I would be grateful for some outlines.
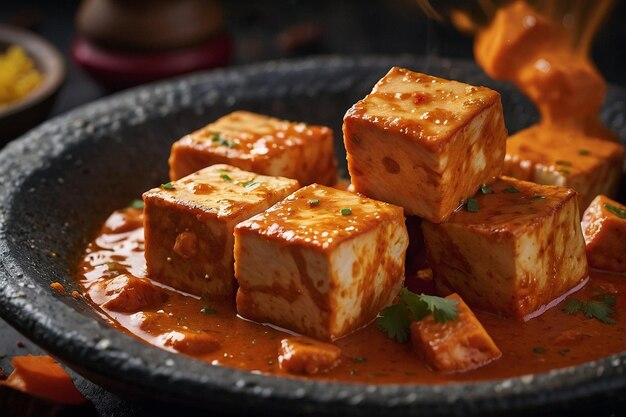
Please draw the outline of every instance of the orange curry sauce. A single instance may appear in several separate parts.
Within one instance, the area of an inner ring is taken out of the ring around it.
[[[510,377],[530,373],[544,372],[554,368],[570,366],[622,351],[626,346],[626,318],[620,311],[626,303],[626,280],[623,276],[593,271],[586,287],[567,298],[586,300],[598,294],[613,294],[616,298],[615,325],[604,324],[595,319],[586,319],[583,314],[567,315],[562,310],[563,302],[540,316],[525,323],[479,311],[474,312],[503,353],[500,359],[479,369],[457,374],[442,374],[431,370],[412,348],[410,343],[402,344],[390,339],[373,323],[335,342],[342,350],[342,363],[331,371],[310,376],[306,378],[354,382],[381,383],[421,383],[428,384]],[[220,348],[208,354],[197,353],[200,349],[184,349],[191,355],[209,363],[270,374],[287,375],[279,367],[277,358],[280,342],[289,333],[268,326],[251,322],[237,316],[233,303],[211,304],[210,312],[205,301],[153,282],[165,295],[146,309],[126,312],[113,311],[103,306],[109,298],[106,293],[106,283],[121,274],[131,274],[137,277],[147,277],[143,250],[144,242],[141,210],[128,208],[112,214],[95,240],[89,245],[78,271],[78,280],[84,289],[86,298],[117,328],[151,344],[176,352],[166,341],[166,335],[175,330],[188,335],[206,332],[219,342]],[[180,344],[189,348],[190,344]]]

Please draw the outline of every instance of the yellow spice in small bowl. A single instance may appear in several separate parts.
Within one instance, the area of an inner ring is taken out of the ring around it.
[[[14,45],[8,48],[4,53],[0,53],[0,108],[21,100],[27,96],[39,86],[43,80],[43,76],[36,68],[32,60],[21,47]]]

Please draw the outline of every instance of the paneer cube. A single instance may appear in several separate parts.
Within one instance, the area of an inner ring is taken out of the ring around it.
[[[411,341],[414,348],[423,356],[430,367],[440,372],[462,372],[480,367],[500,358],[502,354],[492,339],[467,305],[458,294],[451,294],[445,298],[457,301],[458,316],[456,320],[443,323],[437,323],[432,315],[411,324]]]
[[[297,179],[303,186],[315,182],[327,185],[334,185],[337,179],[337,169],[333,148],[333,133],[330,128],[323,126],[310,126],[304,123],[295,123],[245,111],[236,111],[220,118],[216,121],[182,138],[173,144],[169,160],[171,180],[176,180],[210,165],[224,163],[259,174]]]
[[[476,35],[474,46],[474,55],[476,60],[489,76],[496,79],[513,80],[517,76],[516,72],[526,64],[534,61],[536,56],[548,50],[562,50],[563,46],[567,47],[569,40],[561,28],[535,10],[526,1],[515,1],[498,9],[492,21]]]
[[[333,344],[320,342],[306,337],[298,336],[284,338],[281,342],[278,359],[280,368],[288,373],[313,375],[322,372],[328,371],[336,367],[341,361],[341,349]]]
[[[577,193],[572,189],[563,187],[540,185],[507,177],[502,177],[488,187],[484,187],[466,206],[453,214],[445,223],[437,224],[426,222],[422,224],[429,263],[433,269],[436,290],[441,294],[458,293],[473,308],[479,308],[524,320],[531,318],[552,306],[562,296],[584,285],[588,276],[588,270],[578,208]]]
[[[233,247],[234,243],[233,230],[236,224],[268,208],[299,188],[298,181],[279,177],[270,177],[244,171],[228,165],[214,165],[181,179],[144,193],[145,254],[148,274],[154,279],[180,290],[209,298],[222,298],[234,295]]]
[[[598,195],[584,213],[582,221],[583,232],[586,244],[587,259],[591,267],[621,273],[626,272],[626,206],[608,198],[603,195]]]
[[[533,126],[510,137],[507,141],[504,174],[516,178],[541,184],[573,187],[579,194],[581,209],[585,209],[598,194],[604,194],[614,196],[617,192],[622,172],[624,157],[624,148],[616,143],[590,138],[582,135],[549,128],[545,126]]]
[[[238,225],[235,229],[235,272],[239,285],[237,296],[237,310],[243,317],[259,322],[271,323],[320,340],[333,340],[349,333],[372,321],[380,310],[390,304],[401,288],[404,276],[404,260],[408,239],[401,208],[348,192],[314,184],[297,191],[268,210]]]
[[[473,195],[481,184],[499,175],[503,164],[507,131],[504,124],[499,93],[484,87],[476,87],[394,67],[376,84],[371,93],[354,105],[344,116],[343,132],[350,175],[355,191],[376,199],[404,207],[406,214],[418,216],[437,223],[443,221],[469,196]]]

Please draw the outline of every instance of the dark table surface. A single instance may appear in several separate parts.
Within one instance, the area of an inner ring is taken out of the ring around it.
[[[284,54],[276,44],[276,36],[293,25],[308,22],[320,25],[322,32],[320,39],[300,53],[335,54],[390,53],[436,54],[442,56],[471,59],[471,40],[458,34],[451,28],[427,22],[413,2],[406,0],[348,1],[344,2],[325,0],[314,2],[297,0],[278,2],[264,0],[255,2],[237,1],[223,2],[227,12],[227,24],[235,40],[236,48],[234,64],[242,64],[262,60],[284,58]],[[30,21],[33,29],[55,44],[65,56],[68,68],[68,76],[55,104],[51,117],[110,94],[72,64],[69,57],[70,46],[75,34],[73,21],[78,1],[45,1],[27,0],[18,2],[4,1],[0,7],[0,23]],[[623,71],[626,55],[618,49],[626,39],[626,5],[620,1],[606,26],[600,33],[593,53],[599,68],[611,83],[626,85]],[[92,401],[96,416],[135,417],[164,415],[162,409],[123,399],[74,374],[77,387]],[[17,355],[45,353],[0,318],[0,368],[10,372],[10,357]],[[626,399],[621,397],[610,403],[590,404],[588,408],[567,411],[567,415],[626,416]]]

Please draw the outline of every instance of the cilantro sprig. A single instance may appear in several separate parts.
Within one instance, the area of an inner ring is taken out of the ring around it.
[[[604,206],[606,210],[610,212],[623,219],[626,219],[626,210],[623,209],[617,206],[606,203],[605,202]]]
[[[605,294],[586,301],[575,299],[567,302],[562,309],[563,312],[569,315],[573,315],[581,312],[588,318],[594,318],[605,324],[614,324],[615,320],[613,319],[615,302],[615,298],[613,295]]]
[[[382,310],[377,320],[378,327],[385,332],[389,338],[394,339],[401,343],[407,342],[408,338],[411,321],[419,321],[431,315],[437,323],[444,324],[447,322],[456,320],[458,316],[457,301],[440,297],[414,293],[405,288],[400,291],[400,302],[392,305]]]

